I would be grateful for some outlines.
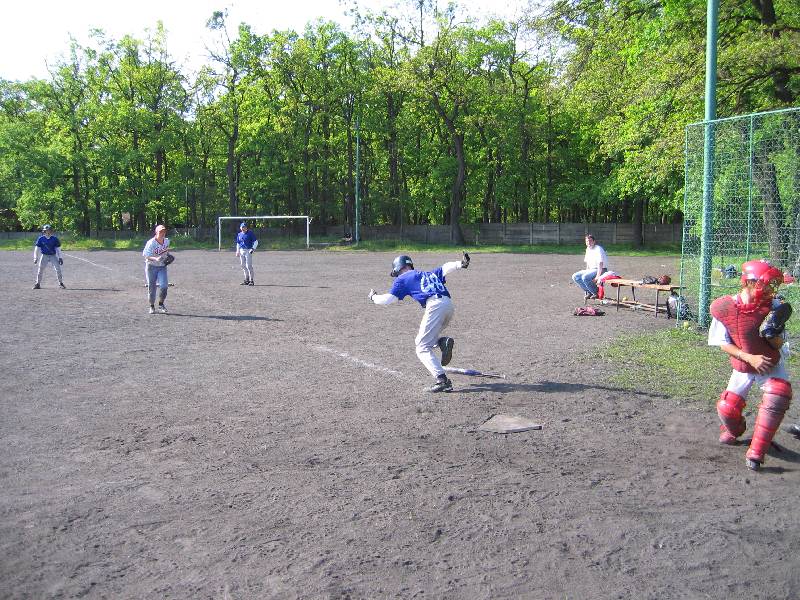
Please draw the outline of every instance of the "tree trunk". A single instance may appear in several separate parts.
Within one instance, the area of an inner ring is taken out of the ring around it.
[[[633,243],[634,247],[639,248],[643,246],[643,242],[642,231],[644,218],[644,200],[638,197],[634,202],[633,227]]]
[[[80,187],[80,172],[77,163],[72,164],[72,182],[74,205],[79,208],[82,204]],[[82,221],[80,225],[80,230],[82,234],[86,235],[85,222]]]
[[[453,136],[454,150],[455,148],[457,163],[457,171],[451,193],[451,208],[450,212],[451,238],[457,245],[465,246],[465,239],[460,224],[460,220],[465,197],[466,171],[466,162],[464,146],[464,135],[460,133]]]
[[[489,211],[493,199],[495,195],[494,191],[495,177],[495,172],[493,156],[493,152],[491,148],[487,148],[487,167],[486,186],[482,203],[482,220],[484,223],[488,222]]]
[[[354,208],[355,202],[354,157],[354,139],[352,129],[352,120],[348,118],[347,125],[347,158],[348,162],[347,169],[347,189],[345,197],[345,208],[343,233],[346,235],[354,233],[354,226],[355,212]]]
[[[753,177],[758,188],[763,202],[763,222],[766,232],[770,259],[777,264],[784,265],[787,258],[785,252],[787,240],[783,230],[784,218],[784,210],[781,202],[775,167],[773,163],[763,157],[762,153],[756,152],[753,161]]]
[[[545,192],[544,215],[544,222],[547,223],[549,219],[549,215],[552,205],[553,177],[553,162],[552,117],[552,107],[548,104],[547,109],[546,149],[546,173]]]
[[[445,112],[437,95],[433,94],[432,99],[434,107],[445,125],[450,134],[457,163],[457,169],[451,189],[451,204],[449,214],[451,230],[451,240],[458,245],[465,245],[465,240],[460,225],[460,219],[465,198],[466,168],[466,162],[464,144],[464,134],[456,130],[456,120],[459,110],[459,106],[455,105],[452,117]]]
[[[330,139],[331,135],[329,114],[326,110],[322,115],[322,136],[323,140],[322,149],[322,169],[320,197],[320,219],[322,224],[329,225],[329,210],[332,203],[332,198],[329,161],[330,157]]]
[[[209,152],[205,149],[202,156],[201,169],[200,196],[200,227],[207,227],[207,217],[206,213],[207,197],[208,170]]]
[[[99,238],[99,232],[101,228],[101,204],[98,192],[99,183],[98,181],[98,177],[95,173],[92,177],[94,196],[95,222],[95,227],[96,233]]]
[[[394,94],[386,94],[387,104],[387,149],[389,173],[389,185],[390,201],[397,206],[397,224],[402,224],[401,182],[399,173],[398,136],[396,120],[399,112],[399,102],[396,103]]]
[[[234,123],[233,132],[228,138],[227,143],[227,152],[226,169],[229,206],[230,214],[234,216],[239,214],[238,203],[237,190],[235,178],[235,153],[236,139],[238,136],[238,125]]]

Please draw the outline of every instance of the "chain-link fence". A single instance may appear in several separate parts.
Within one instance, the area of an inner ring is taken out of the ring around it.
[[[738,291],[741,264],[747,260],[767,258],[776,266],[800,279],[800,108],[796,108],[692,124],[686,127],[686,147],[684,221],[680,284],[690,314],[683,313],[686,318],[697,320],[700,314],[708,325],[707,307],[700,306],[704,299],[708,302],[720,296]],[[798,308],[800,289],[796,283],[781,287],[783,295]],[[706,156],[711,158],[708,171],[704,168]]]

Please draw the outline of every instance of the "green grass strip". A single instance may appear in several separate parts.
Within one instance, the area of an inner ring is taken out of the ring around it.
[[[461,251],[485,253],[548,254],[582,255],[586,249],[584,245],[469,245],[463,246],[404,241],[363,241],[357,244],[344,244],[339,237],[312,237],[311,249],[341,252],[357,251],[406,253],[427,252],[452,253]],[[150,236],[128,239],[88,238],[69,233],[57,233],[65,250],[134,250],[142,248]],[[680,256],[680,248],[676,246],[665,246],[638,248],[628,245],[610,245],[604,247],[611,255],[626,256]],[[268,231],[259,231],[259,249],[284,250],[305,250],[305,238],[300,236],[288,238],[280,237],[270,238]],[[216,250],[218,242],[214,239],[199,241],[187,236],[175,235],[170,237],[171,246],[177,249],[201,249]],[[29,239],[0,239],[0,250],[31,250],[38,234],[32,233]],[[233,250],[233,242],[227,242],[223,249]]]
[[[713,408],[726,385],[731,372],[730,364],[726,355],[716,347],[707,346],[707,332],[689,328],[671,328],[645,334],[632,334],[620,336],[599,350],[600,357],[612,365],[615,370],[611,383],[625,389],[642,390],[664,394],[682,402]],[[790,355],[789,369],[792,373],[800,360],[796,355]]]
[[[61,235],[57,234],[65,251],[76,250],[141,250],[150,238],[140,237],[128,239],[106,239],[88,238],[66,234]],[[189,249],[218,250],[217,240],[209,240],[199,241],[189,237],[179,235],[170,237],[170,246],[176,250]],[[273,240],[265,240],[260,242],[259,249],[285,250],[292,249],[305,249],[305,238],[277,238]],[[32,251],[36,236],[29,239],[0,239],[0,250]],[[233,251],[233,242],[222,249]]]
[[[357,244],[342,244],[338,243],[327,246],[330,251],[371,251],[407,253],[418,252],[433,252],[450,253],[463,250],[468,252],[485,253],[544,254],[555,254],[582,255],[586,249],[585,245],[472,245],[459,246],[452,244],[439,244],[393,240],[383,240],[379,241],[363,241]],[[629,256],[661,256],[668,255],[680,257],[680,248],[676,246],[664,246],[641,248],[635,248],[629,245],[608,245],[603,247],[609,254]]]

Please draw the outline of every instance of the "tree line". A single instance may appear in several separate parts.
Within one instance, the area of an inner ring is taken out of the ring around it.
[[[87,46],[72,42],[65,59],[52,67],[47,80],[0,81],[0,224],[7,228],[31,228],[46,222],[87,235],[102,229],[129,228],[145,233],[158,221],[174,226],[213,226],[220,214],[309,214],[318,222],[353,231],[358,196],[360,224],[450,224],[455,241],[463,243],[462,222],[672,222],[682,217],[685,124],[702,120],[705,67],[705,0],[554,0],[516,21],[477,21],[453,4],[440,11],[431,0],[412,0],[394,13],[352,12],[353,28],[346,32],[333,22],[313,21],[301,32],[281,31],[259,34],[245,22],[234,27],[223,10],[210,16],[206,27],[212,39],[206,64],[195,73],[178,65],[168,50],[168,34],[160,23],[144,36],[113,39],[96,30]],[[792,106],[800,93],[800,5],[797,0],[720,1],[719,116]]]

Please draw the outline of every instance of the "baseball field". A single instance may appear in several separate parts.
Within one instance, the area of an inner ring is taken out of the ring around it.
[[[756,474],[744,468],[744,447],[719,447],[713,401],[699,407],[647,388],[630,393],[610,383],[615,368],[596,358],[596,349],[626,332],[648,333],[675,323],[651,314],[608,308],[604,317],[573,317],[583,297],[569,279],[581,256],[474,253],[471,267],[447,277],[457,311],[447,333],[456,339],[452,366],[507,375],[503,380],[453,375],[454,392],[430,395],[422,389],[432,381],[413,352],[421,308],[410,300],[387,307],[369,303],[368,290],[388,291],[392,254],[315,251],[256,252],[254,287],[245,287],[233,252],[179,251],[169,273],[168,315],[148,315],[141,255],[131,251],[65,251],[64,291],[48,271],[41,290],[33,290],[32,252],[0,252],[0,416],[0,598],[465,598],[469,599],[706,598],[800,598],[800,442],[781,430],[764,468]],[[612,258],[612,267],[626,277],[678,272],[675,258]],[[478,430],[494,414],[518,415],[543,424],[542,430],[503,435]],[[454,253],[415,253],[416,268],[429,269],[461,257]],[[758,396],[752,392],[747,412],[750,425]],[[785,421],[800,421],[797,401]]]

